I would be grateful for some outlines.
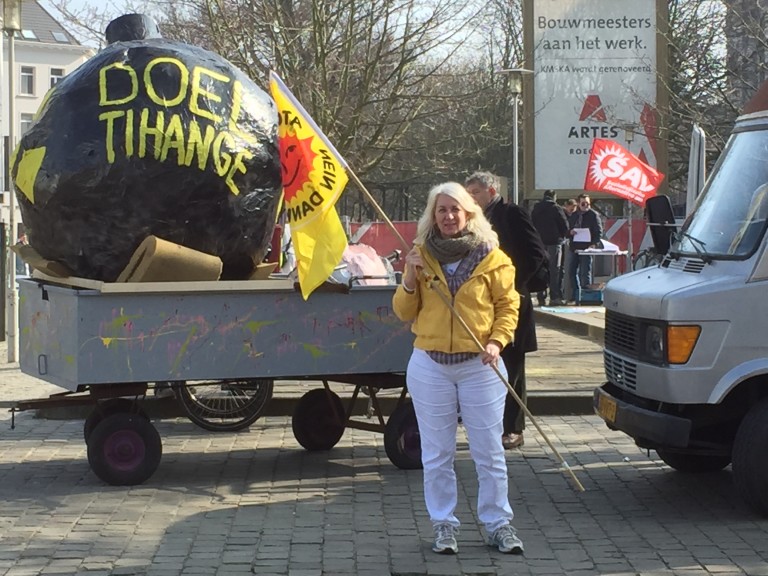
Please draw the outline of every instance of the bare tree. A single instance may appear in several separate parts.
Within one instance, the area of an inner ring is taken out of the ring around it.
[[[462,4],[449,0],[165,0],[161,2],[134,2],[134,10],[150,9],[157,18],[166,37],[198,45],[223,55],[264,87],[269,70],[275,68],[344,156],[390,211],[408,218],[421,208],[420,199],[431,184],[445,178],[461,179],[470,170],[481,167],[509,176],[513,167],[512,132],[513,113],[508,76],[498,71],[523,64],[521,0],[470,0]],[[663,136],[668,139],[670,188],[675,196],[684,194],[691,126],[698,122],[707,132],[712,157],[718,153],[745,98],[764,79],[762,51],[766,50],[764,11],[754,9],[755,0],[668,0],[670,75],[665,81],[671,98],[668,109],[659,111],[666,120]],[[95,4],[78,12],[70,8],[71,0],[47,0],[82,33],[100,39],[108,20],[117,15],[115,4]],[[356,215],[374,217],[353,194],[344,196],[344,209]]]
[[[669,51],[669,74],[666,88],[670,96],[669,109],[659,111],[666,120],[669,157],[668,180],[673,201],[679,204],[684,202],[686,188],[691,131],[694,124],[700,124],[707,134],[711,160],[722,150],[738,109],[728,97],[727,83],[728,73],[725,60],[726,32],[725,22],[726,12],[721,2],[709,0],[669,0],[669,33],[667,40]]]
[[[146,0],[127,0],[123,2],[108,0],[86,4],[82,6],[75,4],[70,0],[45,0],[40,3],[51,11],[53,15],[66,24],[69,30],[83,43],[92,46],[100,47],[105,43],[104,32],[108,23],[113,19],[123,14],[132,13],[146,13],[159,12],[164,2],[150,2]]]
[[[402,200],[423,190],[443,176],[443,168],[449,164],[448,156],[464,154],[468,141],[458,128],[478,89],[458,75],[467,73],[467,66],[456,67],[465,52],[475,11],[451,0],[265,0],[261,2],[239,2],[231,0],[190,0],[174,2],[161,24],[166,35],[205,46],[230,60],[262,84],[271,68],[277,71],[370,189],[394,209],[409,212]],[[349,192],[343,197],[342,210],[374,218]]]
[[[728,66],[730,95],[739,107],[745,103],[768,77],[768,39],[765,34],[768,29],[768,3],[764,0],[725,0],[724,4],[726,12],[725,33],[727,40],[727,62]]]

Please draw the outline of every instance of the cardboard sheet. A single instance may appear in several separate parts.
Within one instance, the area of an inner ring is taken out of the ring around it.
[[[169,282],[218,280],[222,271],[222,262],[219,257],[204,253],[176,244],[164,240],[155,236],[150,236],[145,239],[134,253],[126,267],[117,278],[117,282]]]

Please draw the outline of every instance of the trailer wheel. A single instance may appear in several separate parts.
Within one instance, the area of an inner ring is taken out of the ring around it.
[[[688,454],[680,452],[668,451],[661,449],[657,449],[658,456],[669,466],[682,473],[700,473],[715,472],[721,470],[730,464],[731,460],[730,456],[716,455]]]
[[[764,516],[768,516],[768,461],[765,456],[768,445],[768,398],[764,398],[749,411],[740,424],[735,438],[733,450],[733,476],[736,489],[741,498],[752,508]]]
[[[111,398],[106,400],[99,402],[90,413],[85,420],[83,430],[84,438],[87,445],[92,432],[96,426],[107,416],[120,413],[134,414],[148,419],[147,415],[141,407],[134,401],[127,398]]]
[[[301,446],[310,451],[328,450],[334,447],[342,437],[345,429],[345,412],[343,404],[338,395],[331,391],[319,388],[309,391],[300,398],[294,410],[292,417],[292,429],[295,437]]]
[[[408,400],[398,405],[387,420],[384,433],[384,444],[386,453],[391,462],[399,468],[405,470],[422,468],[420,437],[418,425],[412,401]]]
[[[273,379],[245,379],[233,381],[174,383],[175,394],[190,420],[201,428],[211,431],[237,431],[248,427],[261,417],[272,397],[273,389]]]
[[[93,472],[102,480],[111,485],[130,486],[140,484],[152,476],[159,464],[162,453],[162,445],[159,434],[151,422],[145,418],[134,414],[116,413],[105,417],[92,431],[87,448],[88,461]]]

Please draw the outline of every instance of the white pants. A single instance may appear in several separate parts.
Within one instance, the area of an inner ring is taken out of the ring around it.
[[[407,387],[412,398],[420,430],[426,507],[433,525],[446,522],[458,528],[460,523],[455,514],[457,503],[457,483],[454,465],[456,448],[457,412],[460,405],[462,420],[468,437],[471,456],[475,464],[479,486],[477,507],[479,520],[490,534],[512,520],[513,512],[509,503],[507,467],[501,439],[503,432],[502,418],[507,391],[505,386],[490,366],[483,365],[480,357],[455,365],[442,365],[433,361],[425,351],[415,349],[410,359],[407,370]],[[506,371],[500,359],[499,368],[506,376]]]

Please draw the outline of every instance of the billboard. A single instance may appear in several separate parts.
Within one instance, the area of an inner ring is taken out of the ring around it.
[[[533,161],[527,156],[527,189],[582,190],[591,146],[594,138],[615,140],[652,167],[660,168],[657,68],[657,0],[527,0],[526,5],[526,43],[527,67],[533,70],[532,92],[527,92],[533,103],[527,107],[526,146],[533,149]]]

